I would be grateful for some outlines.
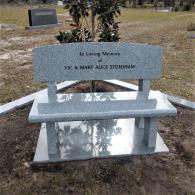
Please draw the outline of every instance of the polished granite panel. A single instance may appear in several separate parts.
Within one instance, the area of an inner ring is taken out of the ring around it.
[[[33,49],[33,60],[35,76],[35,79],[41,81],[47,81],[82,80],[94,80],[117,79],[157,79],[161,78],[162,72],[162,61],[163,51],[161,47],[151,45],[135,43],[93,42],[86,43],[73,43],[59,44],[36,48]]]
[[[58,94],[54,96],[50,96],[49,100],[47,95],[39,96],[35,99],[29,117],[30,122],[53,122],[82,120],[103,119],[115,118],[144,117],[153,117],[172,116],[176,115],[176,110],[167,99],[163,94],[158,91],[152,91],[150,92],[148,100],[146,100],[143,92],[119,92],[95,93],[63,94]]]
[[[33,8],[35,9],[30,9],[28,10],[29,18],[29,25],[32,26],[47,25],[52,24],[56,24],[58,23],[57,18],[56,11],[55,9],[43,8]]]
[[[49,144],[55,144],[56,150],[56,154],[48,152],[48,148],[55,148],[52,146],[48,147],[47,136],[47,132],[46,125],[43,123],[41,127],[40,133],[34,158],[34,163],[55,162],[65,161],[72,160],[81,160],[95,158],[104,158],[116,156],[133,155],[149,154],[165,152],[169,151],[159,134],[157,134],[156,144],[156,148],[148,148],[144,142],[143,138],[144,134],[144,130],[140,128],[135,127],[134,122],[135,119],[119,119],[99,120],[85,121],[63,122],[55,123],[55,129],[57,137],[56,142],[54,142],[54,137],[48,137]]]

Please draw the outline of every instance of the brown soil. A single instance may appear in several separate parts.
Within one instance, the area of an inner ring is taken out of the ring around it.
[[[169,154],[164,154],[140,156],[136,156],[82,161],[74,161],[57,164],[35,165],[31,165],[35,150],[40,128],[40,124],[30,124],[28,121],[28,116],[31,106],[29,106],[5,115],[0,118],[0,194],[16,194],[20,195],[25,194],[100,194],[134,194],[132,195],[143,194],[154,195],[191,194],[195,193],[195,174],[194,170],[195,166],[195,127],[193,121],[195,117],[195,112],[187,109],[177,108],[178,112],[177,117],[170,117],[159,120],[159,131],[170,150]],[[89,91],[88,84],[83,83],[65,91],[67,92]],[[114,88],[109,85],[105,86],[99,83],[97,89],[101,91],[105,89],[112,92]]]

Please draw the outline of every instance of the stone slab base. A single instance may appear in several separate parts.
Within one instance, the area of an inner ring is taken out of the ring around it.
[[[46,25],[32,26],[28,26],[24,28],[27,30],[31,30],[42,29],[49,28],[58,27],[62,26],[62,23],[57,23],[59,24],[52,24]]]
[[[144,129],[135,127],[135,118],[129,119],[121,119],[99,120],[84,121],[62,122],[54,123],[54,129],[47,129],[45,123],[42,123],[40,133],[34,158],[34,163],[41,163],[60,162],[72,160],[82,160],[96,158],[107,158],[109,157],[134,155],[151,154],[157,153],[168,152],[169,150],[163,141],[159,134],[157,134],[156,145],[154,148],[148,148],[144,142]],[[53,126],[51,125],[47,125],[48,128]]]

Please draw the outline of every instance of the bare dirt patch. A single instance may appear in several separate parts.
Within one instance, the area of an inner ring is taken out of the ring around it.
[[[164,154],[141,156],[136,156],[95,160],[81,161],[72,161],[59,164],[51,164],[31,166],[34,154],[40,128],[40,124],[29,124],[28,120],[28,116],[31,106],[21,109],[5,115],[0,118],[0,194],[94,194],[149,194],[147,195],[165,194],[169,195],[176,194],[189,194],[195,192],[195,188],[194,183],[195,175],[193,171],[195,167],[195,155],[194,151],[195,143],[194,126],[193,121],[195,116],[195,112],[187,109],[178,108],[178,113],[177,117],[170,117],[159,120],[159,131],[170,150],[169,154]],[[68,92],[89,91],[89,86],[86,82],[65,91]],[[106,90],[111,91],[120,89],[98,83],[98,91]]]

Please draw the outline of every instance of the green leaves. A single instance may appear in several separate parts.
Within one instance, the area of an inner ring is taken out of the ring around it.
[[[83,42],[92,41],[92,33],[93,31],[97,35],[96,39],[100,42],[114,42],[119,41],[120,37],[119,38],[118,27],[118,22],[115,22],[115,18],[119,16],[121,14],[120,10],[120,6],[125,6],[125,1],[123,0],[90,0],[92,1],[84,0],[75,0],[65,6],[69,9],[69,13],[72,17],[74,23],[70,24],[73,28],[71,31],[65,32],[59,32],[59,35],[56,36],[56,39],[61,43],[79,42]],[[93,25],[91,25],[91,30],[88,22],[90,21],[86,19],[93,16],[92,15],[92,11],[94,16],[96,17],[98,22],[97,29],[95,30]],[[85,22],[86,24],[83,23]]]
[[[60,30],[59,35],[55,36],[57,40],[61,43],[65,43],[80,42],[90,42],[92,39],[91,32],[87,29],[86,28],[82,29],[75,28],[70,31],[66,32],[61,32]]]
[[[100,31],[99,36],[98,42],[118,42],[120,38],[119,36],[118,29],[118,23],[113,23],[112,25],[106,26],[105,25],[101,27]]]
[[[96,9],[96,14],[98,15],[98,19],[100,22],[99,33],[99,37],[98,41],[101,42],[116,42],[120,39],[118,31],[118,24],[114,19],[120,15],[120,9],[119,4],[120,6],[120,1],[116,1],[112,0],[105,1],[99,0],[99,4],[97,8]]]
[[[80,21],[81,17],[88,17],[89,15],[89,6],[87,1],[86,0],[82,0],[80,1],[73,1],[70,5],[69,9],[69,13],[72,17],[75,23],[78,25]]]

